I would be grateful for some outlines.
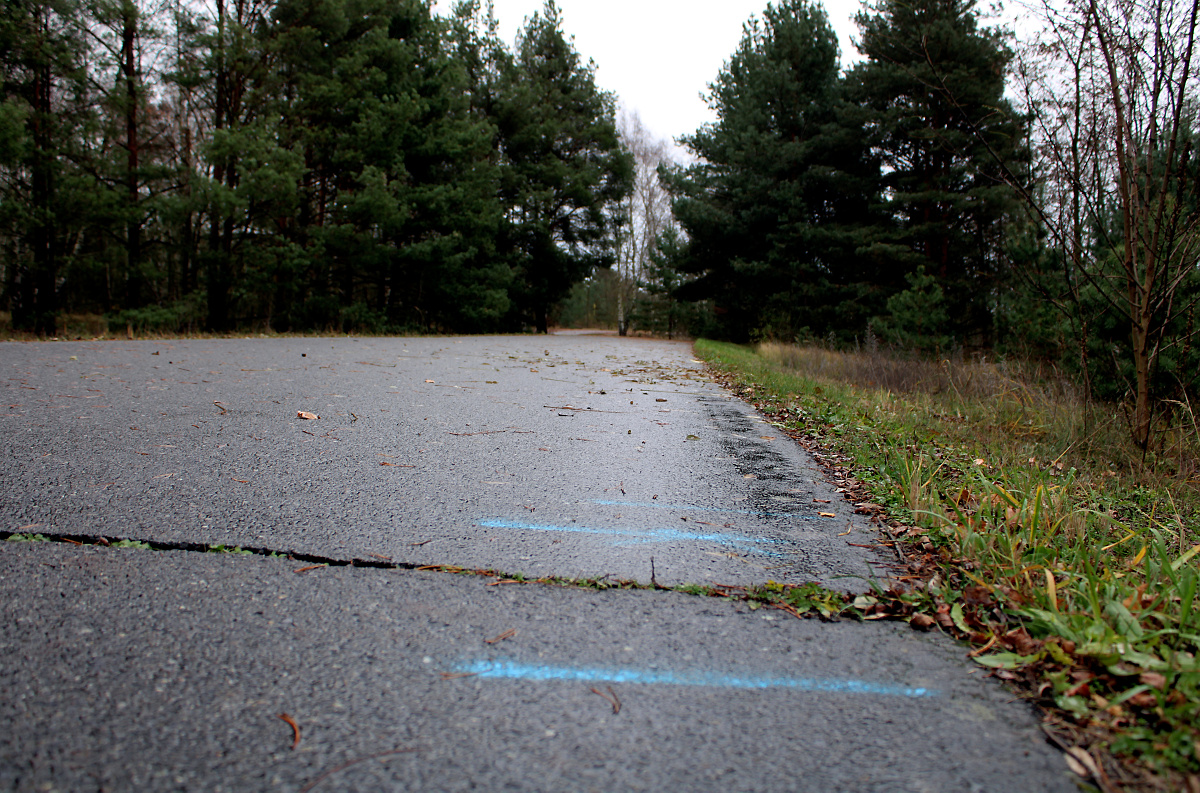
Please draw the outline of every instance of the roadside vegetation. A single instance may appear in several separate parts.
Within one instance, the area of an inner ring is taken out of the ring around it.
[[[1000,360],[916,360],[875,350],[852,352],[769,343],[751,348],[701,340],[696,351],[740,394],[812,450],[859,509],[873,517],[900,558],[891,590],[837,603],[806,587],[767,587],[758,599],[792,605],[798,613],[853,614],[869,619],[903,617],[917,628],[942,630],[973,645],[970,655],[1044,708],[1047,731],[1063,747],[1075,769],[1102,789],[1196,789],[1200,782],[1200,619],[1196,607],[1200,526],[1200,436],[1191,404],[1180,403],[1147,450],[1132,440],[1123,406],[1091,403],[1057,371]]]

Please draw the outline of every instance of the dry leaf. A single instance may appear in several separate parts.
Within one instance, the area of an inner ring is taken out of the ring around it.
[[[836,513],[826,512],[820,512],[818,513],[820,517],[836,517]]]
[[[764,435],[759,437],[761,438],[759,439],[771,441],[776,439],[776,436],[770,436]]]
[[[1141,673],[1139,680],[1143,684],[1148,685],[1157,690],[1164,690],[1167,682],[1165,676],[1161,673],[1150,671]]]
[[[909,621],[911,626],[918,629],[925,630],[929,629],[935,624],[935,620],[931,617],[923,613],[913,614]]]
[[[1098,766],[1090,754],[1085,750],[1079,747],[1069,747],[1066,751],[1066,756],[1068,764],[1073,772],[1082,777],[1086,778],[1089,776],[1098,779],[1100,778],[1100,771]]]
[[[757,475],[753,474],[747,474],[742,478],[747,479],[757,479]]]
[[[319,418],[319,416],[315,414],[305,411],[298,411],[297,416],[298,418],[308,420],[315,420]]]
[[[431,379],[427,379],[423,382],[428,383],[434,383],[435,381]]]

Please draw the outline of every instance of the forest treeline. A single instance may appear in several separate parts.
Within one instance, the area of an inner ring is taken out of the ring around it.
[[[874,344],[941,354],[957,349],[1015,352],[1064,362],[1099,396],[1129,396],[1135,435],[1145,442],[1155,406],[1186,397],[1200,368],[1193,308],[1200,297],[1194,48],[1198,4],[1153,0],[1072,0],[1048,10],[1038,33],[1023,41],[982,19],[972,0],[873,0],[857,16],[862,60],[845,69],[825,10],[809,0],[779,0],[745,25],[741,43],[709,87],[716,120],[681,140],[693,157],[681,165],[595,84],[595,67],[576,51],[554,2],[527,20],[513,45],[501,41],[490,9],[468,1],[439,16],[425,0],[213,0],[210,6],[151,0],[3,0],[0,41],[4,91],[0,112],[0,304],[15,328],[52,336],[64,312],[104,314],[120,325],[170,330],[543,331],[559,315],[660,332]]]
[[[101,312],[132,324],[225,331],[235,328],[477,331],[546,326],[548,309],[593,268],[610,264],[619,199],[627,192],[632,167],[614,127],[614,98],[596,88],[591,67],[565,37],[553,3],[528,21],[514,49],[503,46],[477,7],[467,2],[445,19],[417,0],[218,0],[208,10],[178,3],[152,7],[149,0],[5,0],[0,32],[5,94],[0,124],[0,235],[4,265],[3,301],[16,327],[52,335],[60,311]]]

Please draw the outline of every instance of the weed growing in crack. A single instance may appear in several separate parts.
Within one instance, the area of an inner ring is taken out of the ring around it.
[[[219,544],[208,546],[207,553],[228,554],[254,555],[253,551],[244,549],[239,546],[232,547],[228,547],[224,545]]]
[[[126,539],[110,543],[110,547],[117,548],[134,548],[147,550],[151,550],[152,546],[148,543],[140,541]]]
[[[49,539],[40,533],[27,534],[15,533],[10,535],[6,539],[7,542],[49,542]]]

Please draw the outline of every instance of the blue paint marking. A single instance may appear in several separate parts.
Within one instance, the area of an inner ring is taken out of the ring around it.
[[[827,679],[772,677],[748,677],[700,672],[674,672],[653,670],[561,667],[524,664],[507,660],[488,661],[480,660],[467,665],[461,665],[455,670],[484,678],[550,681],[606,682],[751,689],[785,688],[799,691],[927,698],[939,696],[936,690],[849,679]]]
[[[653,502],[639,502],[612,500],[591,499],[591,503],[599,505],[635,507],[649,507],[685,511],[699,511],[749,515],[759,517],[783,517],[801,520],[829,520],[832,519],[816,515],[809,515],[794,513],[785,513],[735,509],[725,509],[692,505],[684,505]]]
[[[629,539],[613,543],[624,545],[685,541],[711,542],[749,552],[780,558],[782,554],[759,548],[757,544],[776,544],[780,541],[767,538],[754,538],[741,535],[718,533],[696,533],[670,529],[653,529],[642,531],[627,529],[590,527],[584,526],[535,524],[499,519],[486,519],[479,522],[483,527],[589,534]]]

